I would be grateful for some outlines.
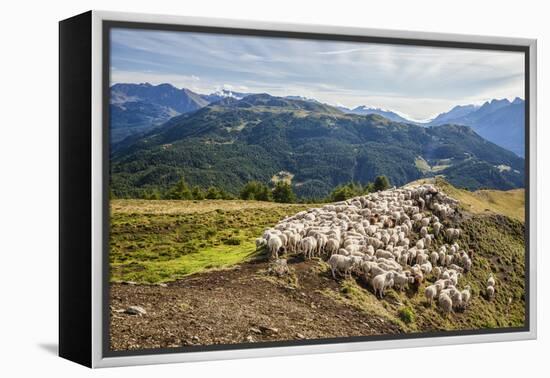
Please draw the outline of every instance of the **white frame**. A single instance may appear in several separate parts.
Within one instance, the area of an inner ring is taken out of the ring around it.
[[[371,350],[394,348],[413,347],[536,339],[537,335],[537,298],[536,281],[537,219],[537,151],[536,110],[537,40],[531,39],[433,33],[315,25],[261,22],[236,20],[98,11],[92,11],[92,262],[92,367],[109,367],[135,365],[260,357]],[[475,43],[502,44],[525,46],[529,47],[530,55],[530,88],[530,133],[529,148],[530,168],[529,185],[530,191],[529,226],[530,265],[529,276],[530,297],[529,308],[530,331],[521,332],[407,339],[311,345],[178,353],[165,353],[129,356],[103,357],[102,352],[103,339],[102,318],[103,314],[102,281],[103,254],[102,247],[103,194],[102,171],[103,148],[102,77],[102,24],[103,20],[167,24],[175,24],[248,29],[364,36]]]

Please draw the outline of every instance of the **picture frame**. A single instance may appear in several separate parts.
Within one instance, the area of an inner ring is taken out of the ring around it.
[[[336,352],[535,339],[537,334],[536,250],[537,198],[537,90],[537,63],[536,40],[516,38],[463,35],[332,26],[292,24],[99,11],[90,11],[60,22],[59,77],[60,176],[59,287],[59,356],[89,367],[108,367],[134,365]],[[110,300],[110,267],[109,263],[110,205],[110,128],[111,67],[110,32],[117,28],[174,32],[191,32],[230,36],[245,36],[375,44],[492,51],[514,51],[524,55],[525,134],[524,175],[525,197],[524,201],[525,285],[525,319],[523,327],[470,329],[372,335],[361,337],[328,337],[293,340],[279,340],[256,342],[216,343],[201,345],[112,351],[110,347],[109,326],[113,310]]]

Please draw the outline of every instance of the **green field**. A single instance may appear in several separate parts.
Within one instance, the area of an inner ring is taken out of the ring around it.
[[[313,205],[302,205],[280,204],[267,202],[232,200],[175,201],[161,200],[111,200],[110,264],[111,268],[111,282],[130,281],[141,283],[152,283],[172,281],[194,273],[210,269],[224,268],[254,258],[257,254],[254,241],[266,227],[273,225],[286,216],[311,207]]]

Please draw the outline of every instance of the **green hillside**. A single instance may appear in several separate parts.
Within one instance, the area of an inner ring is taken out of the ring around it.
[[[451,125],[428,128],[390,121],[377,115],[364,116],[344,113],[330,106],[312,102],[273,97],[264,94],[248,96],[241,100],[228,98],[194,112],[175,117],[145,136],[129,138],[112,146],[112,192],[119,197],[140,197],[146,190],[166,189],[182,177],[190,184],[203,187],[216,186],[236,195],[247,181],[255,180],[267,183],[280,172],[288,172],[292,177],[292,185],[300,198],[319,198],[325,196],[337,185],[348,182],[371,183],[377,175],[386,175],[394,185],[401,185],[420,178],[441,175],[455,186],[471,189],[487,188],[508,189],[523,187],[524,160],[514,154],[483,139],[468,127]]]

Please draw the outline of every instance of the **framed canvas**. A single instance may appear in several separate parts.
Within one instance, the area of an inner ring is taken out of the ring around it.
[[[531,339],[536,337],[536,40],[462,35],[91,11],[60,22],[60,264],[59,355],[92,368],[114,366]]]

